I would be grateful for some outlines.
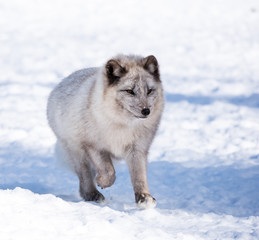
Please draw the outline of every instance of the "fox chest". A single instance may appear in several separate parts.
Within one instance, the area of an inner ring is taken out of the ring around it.
[[[136,140],[136,135],[134,130],[129,128],[110,128],[103,132],[102,140],[101,141],[103,146],[102,147],[111,153],[117,158],[122,158],[124,157],[127,150]]]

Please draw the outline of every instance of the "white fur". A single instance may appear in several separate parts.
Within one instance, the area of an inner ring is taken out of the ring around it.
[[[115,60],[119,62],[118,66],[128,68],[128,74],[115,86],[109,86],[105,67],[85,69],[77,71],[66,78],[53,90],[49,97],[47,114],[50,126],[56,135],[58,140],[58,148],[62,158],[67,159],[72,163],[73,168],[78,175],[80,180],[81,195],[88,194],[84,199],[88,199],[89,192],[96,192],[95,185],[92,178],[97,174],[96,180],[100,186],[105,187],[109,186],[115,181],[115,173],[109,159],[113,157],[120,159],[123,158],[127,161],[132,178],[132,181],[135,192],[139,192],[149,194],[146,177],[146,162],[148,150],[157,128],[163,108],[163,95],[161,83],[153,79],[152,75],[141,67],[142,62],[146,63],[144,58],[121,55]],[[132,85],[133,84],[138,84],[140,93],[138,97],[132,98],[122,91],[122,89]],[[148,106],[151,110],[151,114],[143,120],[135,116],[141,114],[141,109]],[[156,88],[155,96],[151,97],[146,96],[145,89],[147,85]],[[151,64],[148,68],[154,71],[156,66]],[[150,205],[148,196],[146,200],[146,205]],[[120,73],[120,69],[116,69],[116,74]],[[106,152],[104,157],[101,152]]]

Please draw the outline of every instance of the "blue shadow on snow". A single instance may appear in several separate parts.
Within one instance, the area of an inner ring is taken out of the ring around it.
[[[193,96],[178,94],[174,94],[166,93],[166,101],[171,102],[178,102],[185,101],[192,104],[204,105],[208,105],[213,103],[214,102],[219,101],[226,102],[231,104],[245,106],[255,108],[259,108],[259,94],[251,94],[253,95],[247,97],[245,96],[232,97],[224,96],[219,97],[203,96]]]
[[[197,168],[188,168],[179,163],[172,163],[164,161],[150,162],[148,170],[149,184],[152,195],[156,198],[158,203],[157,207],[161,209],[181,209],[189,212],[227,214],[240,217],[255,216],[259,216],[259,166],[257,166],[241,169],[237,169],[233,166],[229,166]],[[35,193],[43,194],[48,193],[61,197],[65,200],[79,201],[75,196],[78,192],[78,181],[76,176],[69,172],[59,167],[54,161],[52,156],[38,156],[31,152],[25,151],[21,146],[15,145],[5,149],[0,149],[0,157],[2,160],[0,163],[0,189],[13,189],[17,187],[28,189]],[[111,206],[118,210],[123,208],[124,204],[134,205],[134,196],[126,163],[115,166],[117,179],[113,186],[102,191]]]

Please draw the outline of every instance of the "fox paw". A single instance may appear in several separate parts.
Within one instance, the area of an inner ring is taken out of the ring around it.
[[[156,199],[151,196],[150,194],[146,193],[135,193],[135,199],[138,207],[143,209],[154,208],[156,205]]]
[[[97,189],[96,191],[84,193],[80,192],[81,197],[86,201],[93,201],[99,203],[103,203],[105,202],[105,198]]]
[[[110,187],[114,183],[116,178],[114,170],[113,172],[110,172],[106,174],[100,175],[102,174],[98,174],[96,178],[96,181],[97,185],[103,189],[104,188]]]

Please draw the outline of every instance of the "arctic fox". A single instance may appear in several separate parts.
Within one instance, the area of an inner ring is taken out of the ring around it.
[[[86,201],[104,202],[105,198],[96,188],[96,184],[102,188],[110,187],[115,181],[115,170],[111,159],[125,159],[128,166],[135,195],[135,200],[140,208],[155,207],[157,201],[150,194],[147,181],[147,157],[150,146],[158,127],[164,105],[163,89],[160,78],[158,62],[154,56],[143,57],[134,55],[119,55],[106,62],[105,66],[98,68],[89,68],[77,71],[73,73],[58,84],[56,88],[51,92],[48,102],[47,113],[49,124],[57,138],[57,147],[70,162],[79,179],[80,185],[79,189],[81,197]]]

